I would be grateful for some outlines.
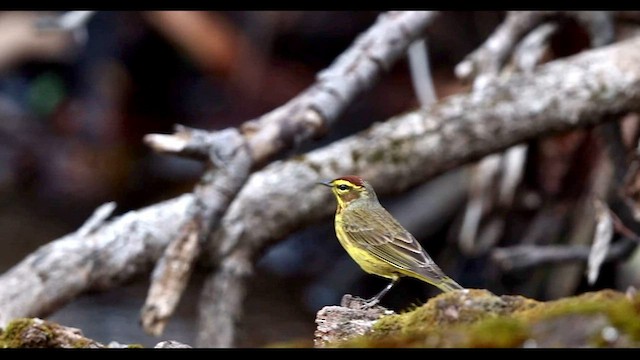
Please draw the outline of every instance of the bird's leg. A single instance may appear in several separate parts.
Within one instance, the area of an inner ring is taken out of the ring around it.
[[[366,309],[378,304],[381,298],[398,282],[399,278],[400,277],[394,277],[391,282],[377,294],[373,297],[365,302],[363,309]]]

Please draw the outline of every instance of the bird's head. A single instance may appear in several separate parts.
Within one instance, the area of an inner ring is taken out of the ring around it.
[[[370,200],[377,201],[376,195],[371,185],[358,176],[350,175],[340,177],[328,182],[318,182],[321,184],[330,187],[336,197],[338,204],[338,209],[340,209],[355,201],[368,201]]]

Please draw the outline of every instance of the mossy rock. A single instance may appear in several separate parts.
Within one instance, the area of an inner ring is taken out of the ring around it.
[[[640,295],[629,295],[611,290],[603,290],[546,302],[541,302],[519,296],[497,296],[485,290],[470,289],[441,294],[431,299],[424,305],[400,314],[387,315],[380,318],[365,335],[355,337],[349,340],[325,345],[331,347],[553,347],[640,347]]]
[[[46,321],[36,318],[22,318],[11,321],[8,325],[0,334],[0,348],[100,348],[105,346],[96,341],[86,338],[79,329],[65,327],[56,323]]]

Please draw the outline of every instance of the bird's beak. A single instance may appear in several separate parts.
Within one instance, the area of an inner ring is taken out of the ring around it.
[[[316,182],[316,184],[323,185],[328,187],[332,187],[332,185],[330,181],[326,181],[322,182]]]

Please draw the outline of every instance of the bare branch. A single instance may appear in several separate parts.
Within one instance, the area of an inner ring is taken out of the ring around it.
[[[593,243],[589,253],[587,265],[587,275],[589,284],[592,285],[596,282],[599,274],[600,268],[606,256],[609,251],[611,240],[613,236],[613,221],[608,208],[600,199],[594,199],[594,203],[596,222],[596,226]]]
[[[40,30],[53,31],[73,31],[82,28],[91,18],[97,11],[68,11],[61,15],[53,17],[44,17],[39,19],[36,23],[36,27]]]
[[[290,147],[324,132],[328,125],[336,120],[356,97],[370,89],[386,71],[390,69],[393,63],[403,56],[410,44],[423,35],[427,27],[436,16],[437,12],[413,11],[394,11],[380,15],[375,24],[357,38],[349,49],[343,53],[326,69],[318,73],[316,83],[284,105],[252,121],[243,124],[242,131],[247,136],[254,163],[262,163],[268,158]]]
[[[615,36],[612,15],[608,12],[598,11],[510,11],[504,21],[484,43],[456,66],[455,73],[459,78],[468,80],[478,78],[475,86],[484,86],[490,78],[496,76],[520,41],[530,32],[544,22],[564,17],[573,18],[585,27],[590,36],[592,47],[598,47],[612,42]]]
[[[402,56],[411,43],[421,36],[435,14],[428,12],[392,12],[383,14],[371,28],[356,39],[353,45],[335,60],[331,66],[318,74],[317,82],[304,92],[283,106],[255,120],[245,123],[242,128],[251,152],[250,159],[240,165],[240,171],[230,171],[225,174],[234,174],[234,181],[218,181],[227,187],[236,186],[235,190],[239,189],[248,175],[249,168],[275,155],[282,150],[321,133],[328,123],[334,122],[356,96],[369,89],[392,64]],[[197,256],[197,247],[183,246],[190,238],[186,230],[182,238],[176,240],[179,244],[169,247],[166,253],[167,259],[173,259],[174,266],[164,266],[162,260],[153,279],[152,287],[157,286],[149,295],[142,313],[144,328],[153,333],[160,333],[181,295],[174,292],[184,290],[184,284],[188,278],[191,267],[190,262],[183,265],[182,261],[192,262]],[[215,154],[229,145],[225,142],[203,141],[207,146],[201,146],[201,139],[211,135],[195,136],[198,132],[178,130],[174,136],[152,134],[145,137],[145,141],[156,149],[184,154],[206,154],[215,165],[221,165]],[[216,210],[198,214],[200,221],[196,221],[198,232],[202,238],[208,236],[206,229],[214,228],[232,197],[225,198],[226,202],[218,202],[216,197],[200,197],[196,191],[196,196],[209,205],[205,207]],[[181,255],[172,254],[179,249],[191,252]],[[235,166],[234,161],[229,161],[221,166],[227,167]],[[208,187],[208,192],[217,192],[217,186]],[[171,269],[181,269],[173,273]]]
[[[503,153],[489,155],[472,166],[468,203],[464,213],[458,240],[459,247],[464,253],[478,255],[490,250],[498,241],[505,227],[505,217],[501,213],[510,206],[524,170],[526,160],[527,144],[518,144],[508,149]],[[524,72],[532,72],[537,65],[542,62],[547,46],[546,41],[552,32],[544,27],[549,24],[543,24],[531,32],[519,43],[514,52],[514,68]],[[513,72],[510,66],[503,69],[503,73],[506,77]],[[491,217],[481,229],[481,222],[486,215]],[[482,79],[478,77],[475,82],[481,83]],[[484,85],[480,84],[475,88],[480,88]],[[496,190],[497,196],[493,195]]]
[[[45,316],[70,300],[83,291],[90,289],[106,289],[122,283],[136,275],[149,270],[151,264],[157,260],[170,239],[174,238],[186,217],[186,212],[193,199],[193,195],[185,195],[138,210],[129,212],[108,222],[81,238],[76,233],[72,233],[41,247],[12,268],[0,276],[0,326],[4,326],[12,319],[22,317]]]
[[[211,228],[216,227],[222,215],[248,176],[252,164],[244,139],[236,129],[227,129],[213,133],[199,131],[189,131],[188,144],[184,149],[189,148],[193,154],[196,148],[208,154],[209,167],[194,190],[195,200],[188,209],[189,219],[180,230],[179,236],[169,244],[154,271],[148,295],[141,312],[141,320],[144,330],[156,336],[161,335],[170,317],[173,313],[188,283],[194,263],[200,253],[201,246],[210,235]]]
[[[476,77],[481,74],[491,74],[496,75],[507,61],[508,57],[517,44],[526,34],[551,17],[557,14],[557,12],[551,11],[512,11],[507,14],[505,19],[494,32],[480,47],[470,54],[465,57],[465,59],[456,66],[455,71],[456,75],[462,79],[471,79]]]
[[[533,30],[518,44],[514,51],[513,58],[514,63],[519,70],[526,71],[532,71],[540,62],[548,48],[548,44],[551,36],[558,31],[558,25],[554,23],[544,23]]]
[[[108,202],[98,207],[86,222],[78,229],[76,233],[78,237],[84,237],[88,235],[103,225],[107,218],[112,214],[116,207],[116,202]]]
[[[426,36],[424,39],[418,40],[411,44],[408,49],[408,57],[410,68],[412,83],[419,102],[422,107],[426,107],[436,102],[437,98],[430,69],[426,40]]]
[[[548,245],[544,246],[528,245],[519,245],[506,248],[496,248],[492,253],[492,260],[505,272],[525,270],[534,267],[552,264],[564,264],[572,262],[587,262],[591,251],[591,247],[586,245]],[[636,245],[635,241],[626,238],[612,244],[607,252],[604,262],[616,260],[629,256],[634,249]]]
[[[216,272],[208,277],[201,294],[199,310],[201,314],[206,314],[207,316],[199,316],[199,329],[197,342],[198,346],[215,347],[230,347],[235,342],[238,321],[240,320],[246,289],[246,282],[253,270],[253,263],[248,249],[239,248],[224,258]]]

